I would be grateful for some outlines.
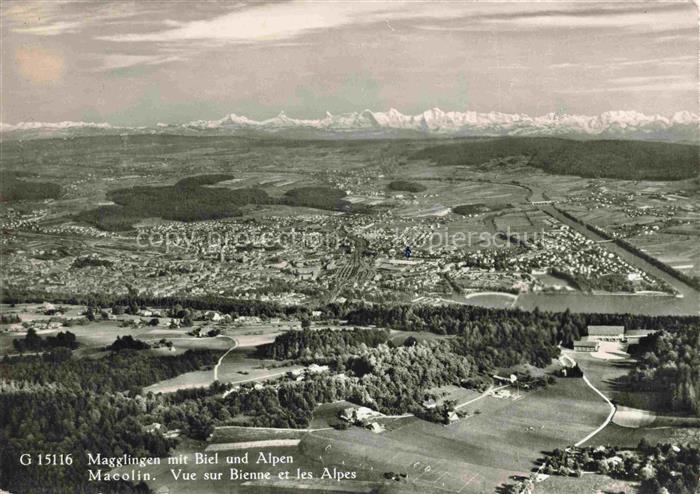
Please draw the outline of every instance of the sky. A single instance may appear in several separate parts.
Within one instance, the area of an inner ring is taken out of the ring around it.
[[[270,118],[283,110],[291,117],[308,118],[367,109],[383,112],[391,108],[414,115],[434,106],[449,111],[524,113],[534,116],[552,112],[594,115],[608,110],[630,110],[667,116],[679,111],[698,113],[698,6],[691,2],[540,2],[296,1],[245,2],[221,1],[2,0],[1,13],[0,121],[13,124],[24,121],[91,121],[134,126],[216,119],[232,112],[256,119]]]

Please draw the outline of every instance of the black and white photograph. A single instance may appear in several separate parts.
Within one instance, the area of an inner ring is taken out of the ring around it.
[[[0,494],[700,494],[700,1],[251,0],[0,0]]]

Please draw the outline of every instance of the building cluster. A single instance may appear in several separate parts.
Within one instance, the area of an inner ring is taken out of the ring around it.
[[[628,344],[638,344],[641,339],[653,334],[658,330],[640,329],[627,329],[623,326],[615,325],[589,325],[587,329],[588,336],[574,342],[574,350],[580,352],[598,352],[602,342],[618,342]]]

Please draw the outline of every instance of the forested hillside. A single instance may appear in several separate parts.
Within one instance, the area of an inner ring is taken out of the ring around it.
[[[700,147],[692,145],[622,140],[602,140],[580,141],[552,138],[524,138],[507,137],[490,139],[466,140],[451,144],[429,147],[413,155],[414,159],[429,159],[440,165],[455,165],[476,166],[494,159],[500,159],[512,156],[526,156],[530,165],[552,174],[636,180],[678,180],[696,177],[700,168]]]
[[[653,390],[657,391],[664,390],[667,394],[667,401],[675,411],[690,412],[700,416],[700,325],[686,327],[674,333],[663,331],[648,338],[637,350],[639,359],[635,369],[630,375],[631,385],[636,389]]]

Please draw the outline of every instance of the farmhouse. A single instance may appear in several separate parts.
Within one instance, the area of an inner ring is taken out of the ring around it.
[[[582,352],[594,352],[598,351],[599,347],[599,342],[590,340],[579,340],[574,342],[574,350]]]
[[[384,431],[385,430],[383,426],[377,422],[371,422],[366,425],[366,428],[373,432],[374,433],[380,433]]]
[[[422,403],[422,404],[424,408],[429,409],[435,409],[437,406],[437,404],[435,400],[431,398],[426,400]]]
[[[621,340],[625,333],[624,326],[593,325],[588,325],[588,336],[593,339],[594,338],[599,341],[608,341]]]
[[[325,365],[312,364],[308,366],[307,370],[309,374],[319,374],[325,372],[329,370],[329,366]]]

